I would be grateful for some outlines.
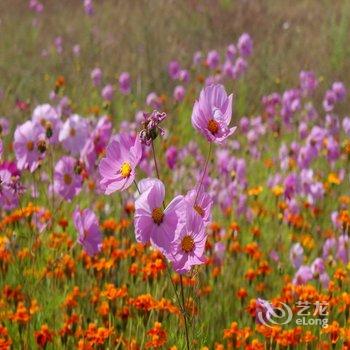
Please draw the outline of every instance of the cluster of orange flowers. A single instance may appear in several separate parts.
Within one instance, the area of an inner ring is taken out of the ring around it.
[[[10,350],[11,348],[12,341],[9,336],[7,328],[3,326],[0,323],[0,350]]]
[[[14,210],[13,212],[5,216],[0,222],[0,230],[3,230],[8,226],[16,222],[20,222],[22,219],[27,218],[31,216],[35,213],[39,212],[42,208],[38,206],[36,206],[32,203],[29,203],[26,207],[19,209]]]
[[[71,285],[61,305],[63,310],[60,326],[52,330],[46,322],[33,330],[34,338],[38,347],[44,349],[49,344],[57,340],[67,348],[73,347],[83,350],[101,349],[114,346],[132,350],[159,348],[177,350],[176,346],[168,347],[171,334],[167,334],[164,320],[174,316],[182,328],[184,319],[181,310],[174,301],[162,297],[162,290],[156,296],[147,291],[135,293],[132,284],[119,283],[120,270],[126,272],[133,283],[143,281],[148,287],[166,277],[167,264],[160,252],[151,250],[141,244],[135,243],[128,229],[131,224],[129,216],[118,221],[108,217],[100,224],[105,235],[100,256],[91,257],[81,250],[76,249],[68,230],[69,224],[64,218],[59,221],[62,232],[52,232],[40,237],[31,250],[27,249],[16,250],[16,257],[9,248],[11,236],[0,236],[0,272],[5,275],[11,259],[16,258],[23,262],[41,249],[40,245],[45,244],[50,253],[45,258],[46,265],[39,273],[41,280],[50,279],[51,284]],[[225,243],[225,254],[235,261],[245,261],[241,276],[242,285],[233,292],[240,305],[236,321],[223,331],[223,339],[213,347],[217,350],[234,349],[257,350],[293,347],[299,345],[307,347],[319,343],[319,349],[328,349],[326,344],[342,344],[342,350],[350,350],[350,332],[336,321],[331,321],[328,327],[321,329],[322,341],[309,330],[298,327],[267,326],[255,323],[258,301],[250,294],[264,294],[269,287],[267,282],[274,268],[260,243],[265,234],[263,226],[254,223],[247,231],[233,220],[228,226],[213,222],[208,225],[210,235],[206,247],[208,259],[204,268],[210,277],[199,286],[199,277],[195,268],[192,275],[182,277],[184,288],[192,289],[193,294],[186,296],[185,311],[191,318],[199,314],[199,304],[196,297],[203,299],[215,291],[215,283],[226,268],[215,252],[215,244],[219,241]],[[283,274],[284,283],[280,293],[270,301],[275,306],[282,302],[294,307],[298,301],[325,301],[333,314],[344,315],[347,321],[350,315],[350,294],[341,288],[349,282],[349,269],[344,265],[335,266],[329,289],[322,292],[312,285],[294,286],[289,275]],[[6,326],[14,324],[21,328],[29,329],[41,308],[35,299],[30,299],[21,286],[14,287],[5,285],[0,296],[0,343],[0,349],[10,349],[16,338],[11,340]],[[284,216],[286,205],[280,198],[283,188],[275,188],[273,192],[277,198],[275,212],[268,211],[257,199],[263,189],[259,186],[248,190],[248,194],[253,202],[256,213],[262,217],[279,214],[293,231],[290,239],[301,242],[304,248],[312,248],[316,241],[306,232],[309,226],[306,218],[308,214],[317,215],[317,209],[304,206],[311,213]],[[31,217],[35,213],[42,212],[42,223],[47,222],[51,217],[49,212],[31,204],[22,210],[16,210],[1,220],[0,228],[11,228],[11,224]],[[141,345],[126,331],[129,323],[136,319],[158,321],[151,326],[144,324],[147,331],[144,341]],[[343,195],[337,221],[345,233],[350,223],[350,215],[346,208],[350,203],[350,199]],[[165,286],[171,290],[171,281],[176,289],[180,282],[179,275],[174,274]],[[79,284],[79,274],[82,269],[85,275],[90,276],[89,283]],[[81,313],[87,307],[95,317],[87,320]],[[322,232],[325,237],[334,237],[334,231]],[[243,240],[243,233],[250,236],[252,240]],[[329,183],[336,183],[335,176],[330,176]],[[132,207],[127,207],[126,213],[134,211]]]

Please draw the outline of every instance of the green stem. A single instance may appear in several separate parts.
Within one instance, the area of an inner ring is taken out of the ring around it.
[[[141,195],[141,193],[136,181],[135,179],[134,182],[134,183],[139,194]]]
[[[157,177],[160,181],[160,176],[158,166],[155,150],[154,143],[152,139],[151,143],[153,156]],[[165,203],[163,199],[163,207],[165,210]]]
[[[195,205],[198,199],[198,198],[200,191],[205,175],[206,174],[209,161],[211,154],[212,147],[212,143],[209,143],[209,147],[208,156],[207,156],[201,180],[198,187],[195,199],[194,205]]]
[[[182,301],[184,313],[183,313],[185,325],[185,330],[186,340],[187,350],[190,350],[189,334],[188,333],[187,317],[185,309],[185,302],[184,295],[183,280],[182,275],[180,275],[181,294]]]

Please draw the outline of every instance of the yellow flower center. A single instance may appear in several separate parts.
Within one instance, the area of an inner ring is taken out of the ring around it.
[[[152,212],[152,218],[155,224],[159,225],[163,222],[164,214],[162,209],[160,208],[154,208]]]
[[[34,150],[34,145],[33,141],[28,141],[27,144],[27,150],[31,152],[32,151]]]
[[[204,217],[205,212],[204,211],[202,207],[197,204],[196,203],[193,207],[196,212],[202,217]]]
[[[209,121],[207,126],[209,131],[214,135],[219,131],[219,126],[218,122],[213,119],[209,120]]]
[[[181,245],[182,250],[187,253],[192,252],[194,250],[195,244],[193,238],[189,235],[187,235],[182,238]]]
[[[64,182],[66,185],[70,185],[72,182],[72,177],[68,174],[64,174],[64,179],[63,177]]]
[[[131,166],[128,162],[124,162],[121,167],[120,170],[121,174],[123,178],[126,178],[130,176],[132,170]]]

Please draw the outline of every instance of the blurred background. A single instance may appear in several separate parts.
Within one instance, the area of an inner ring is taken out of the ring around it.
[[[116,84],[121,71],[129,71],[132,78],[136,100],[143,101],[150,90],[170,94],[172,89],[166,74],[168,61],[178,59],[185,68],[191,65],[193,53],[198,50],[205,52],[212,49],[224,53],[228,44],[235,42],[243,32],[250,33],[254,42],[254,51],[247,74],[236,86],[237,94],[244,94],[246,110],[239,112],[247,114],[256,112],[262,95],[297,85],[300,69],[314,70],[326,87],[333,81],[339,79],[349,86],[350,80],[349,40],[350,0],[340,0],[216,0],[147,0],[128,1],[120,0],[94,0],[94,13],[91,17],[85,13],[83,2],[78,0],[42,1],[44,7],[41,14],[30,10],[27,0],[0,0],[0,86],[4,99],[0,106],[0,114],[11,115],[14,101],[21,99],[33,104],[46,101],[58,76],[63,75],[67,83],[67,93],[83,112],[91,101],[85,97],[95,98],[89,72],[95,67],[102,67],[104,81]]]

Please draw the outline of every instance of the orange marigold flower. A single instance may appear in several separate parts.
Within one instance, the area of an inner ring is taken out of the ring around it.
[[[340,178],[339,178],[338,174],[337,174],[333,172],[328,175],[328,180],[329,184],[339,185],[341,182]]]
[[[303,337],[304,344],[305,343],[309,343],[313,342],[316,338],[316,336],[312,334],[312,332],[308,330],[309,331],[306,331]]]
[[[341,268],[338,268],[334,273],[334,278],[340,281],[343,281],[346,277],[347,274],[345,270]]]
[[[85,333],[85,336],[89,343],[95,345],[103,345],[107,339],[111,336],[113,332],[112,328],[98,327],[93,323],[90,323]]]
[[[253,270],[255,269],[249,268],[247,272],[246,272],[244,277],[249,281],[252,281],[257,275],[257,273]]]
[[[239,232],[240,230],[240,228],[237,222],[233,221],[232,223],[231,221],[230,227],[229,227],[232,232]]]
[[[258,244],[255,242],[251,242],[246,245],[244,249],[245,253],[256,260],[257,260],[260,258],[261,254]]]
[[[103,317],[107,317],[109,313],[110,309],[109,311],[109,306],[108,302],[104,301],[103,300],[99,306],[98,311],[98,313]]]
[[[154,322],[154,327],[147,332],[147,334],[150,339],[146,344],[146,348],[159,348],[163,346],[167,341],[167,334],[162,325],[160,322]]]
[[[138,263],[132,263],[130,266],[129,270],[129,274],[133,276],[136,276],[139,270],[139,268],[137,264]]]
[[[61,76],[58,76],[55,82],[55,87],[58,88],[63,87],[65,84],[66,83],[65,80],[64,76],[60,75]]]
[[[30,315],[34,315],[36,313],[40,310],[40,307],[36,299],[34,299],[31,301],[31,305],[29,309],[30,313]]]
[[[253,227],[252,227],[251,231],[254,237],[259,237],[261,235],[261,231],[259,227],[255,226]]]
[[[64,338],[68,336],[68,335],[72,335],[74,334],[79,320],[79,316],[75,313],[74,313],[70,316],[65,316],[65,318],[66,318],[63,326],[59,332],[60,336]]]
[[[333,321],[333,323],[324,328],[323,328],[321,332],[325,334],[329,334],[330,338],[332,344],[336,344],[338,342],[340,334],[340,330],[341,332],[339,325],[337,321]]]
[[[155,304],[155,309],[164,311],[168,311],[169,313],[176,314],[180,314],[180,311],[177,306],[174,305],[170,300],[163,298]],[[189,311],[196,307],[195,306],[190,304],[186,304],[188,303],[186,302],[185,308]],[[188,306],[188,310],[187,308]]]
[[[224,339],[228,338],[232,338],[237,335],[239,331],[238,324],[237,322],[232,322],[229,329],[224,329]]]
[[[130,298],[128,302],[129,304],[133,306],[137,309],[143,311],[150,311],[155,308],[156,304],[157,304],[154,298],[149,294],[142,294],[144,295],[140,295],[135,298]]]
[[[26,258],[30,256],[30,252],[28,248],[26,247],[18,251],[17,256],[20,260],[24,260]]]
[[[165,271],[166,267],[166,265],[163,259],[164,258],[155,258],[157,259],[147,262],[146,264],[142,270],[144,280],[157,278],[162,271]]]
[[[63,231],[68,225],[68,221],[64,218],[61,218],[58,223],[61,228],[62,226]]]
[[[16,322],[20,324],[24,324],[28,323],[30,319],[30,315],[27,308],[25,306],[23,302],[19,302],[15,313],[12,315],[11,319]]]
[[[123,320],[127,320],[130,315],[130,311],[129,308],[130,307],[124,306],[120,309],[119,310],[117,314],[119,318],[120,317]]]
[[[10,350],[11,348],[12,341],[8,334],[8,329],[0,324],[0,349],[3,350]]]
[[[251,188],[247,191],[249,196],[257,196],[263,191],[263,187],[261,186],[258,186]]]
[[[245,347],[245,350],[263,350],[265,349],[265,345],[262,343],[257,339],[253,339],[253,341]]]
[[[219,233],[219,232],[221,228],[220,224],[216,222],[211,222],[209,225],[209,229],[213,234],[218,233]]]
[[[135,206],[133,202],[128,201],[125,205],[124,208],[125,212],[129,215],[133,214],[135,210]]]
[[[281,186],[276,185],[276,187],[275,185],[272,189],[272,193],[277,197],[281,196],[283,194],[284,190],[285,189]]]
[[[40,330],[35,332],[35,339],[37,344],[40,348],[45,349],[48,343],[53,341],[53,332],[49,330],[47,324],[43,324]]]
[[[116,221],[112,218],[104,220],[101,226],[103,229],[107,231],[112,233],[116,230],[118,225]]]
[[[207,285],[205,286],[204,286],[198,290],[197,294],[199,295],[197,296],[203,296],[208,295],[212,292],[213,288],[211,285]]]
[[[101,294],[109,300],[114,300],[118,298],[123,298],[127,296],[128,292],[127,287],[125,286],[120,287],[122,288],[116,288],[115,285],[111,284],[107,284],[105,287],[105,289]]]
[[[271,269],[269,265],[268,261],[264,260],[262,261],[260,261],[258,269],[258,274],[261,275],[265,275],[271,272]]]
[[[237,296],[239,299],[243,299],[247,297],[248,294],[246,289],[244,288],[240,288],[237,292]]]

